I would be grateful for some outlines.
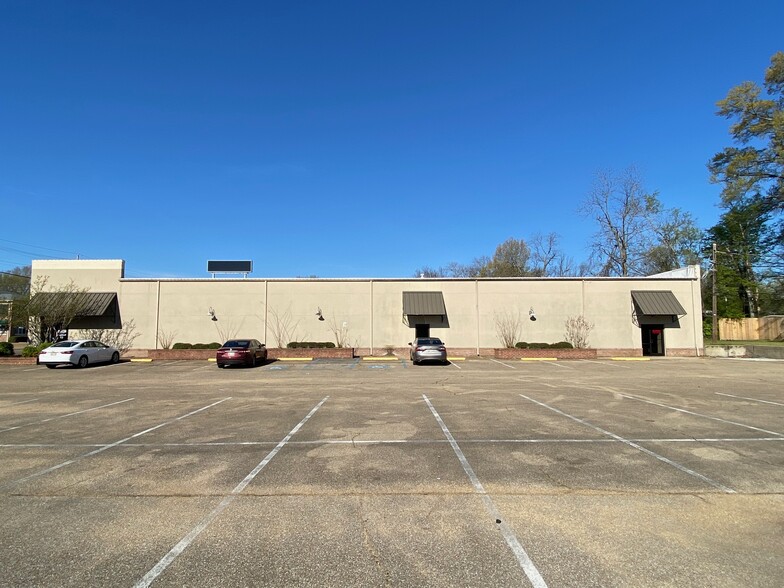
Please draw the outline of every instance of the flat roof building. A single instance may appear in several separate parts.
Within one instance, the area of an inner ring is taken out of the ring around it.
[[[503,346],[500,332],[504,324],[518,328],[517,341],[552,343],[566,340],[566,321],[581,316],[594,327],[588,332],[588,345],[602,355],[670,355],[693,356],[703,354],[702,313],[699,265],[654,276],[627,278],[408,278],[352,279],[248,278],[136,279],[124,278],[124,260],[35,260],[32,264],[32,284],[45,283],[44,291],[56,291],[70,283],[93,294],[74,326],[84,329],[118,327],[133,321],[137,335],[133,348],[160,349],[163,341],[198,343],[220,342],[233,337],[256,338],[270,347],[286,346],[290,341],[344,341],[359,354],[374,354],[388,347],[403,348],[417,336],[438,336],[452,350],[471,355],[492,355],[492,350]],[[90,317],[85,312],[102,312]]]

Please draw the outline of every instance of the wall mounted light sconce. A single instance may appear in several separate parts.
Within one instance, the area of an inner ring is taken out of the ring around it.
[[[322,313],[322,311],[319,306],[316,315],[317,316],[319,321],[323,321],[325,320]]]
[[[215,312],[213,308],[211,306],[208,311],[208,315],[209,315],[212,321],[217,321],[218,319],[215,314]]]
[[[531,321],[535,321],[537,320],[535,312],[533,308],[534,307],[530,307],[529,312],[529,318]]]

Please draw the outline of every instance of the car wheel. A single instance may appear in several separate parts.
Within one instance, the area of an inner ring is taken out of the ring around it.
[[[115,364],[119,363],[120,359],[120,356],[118,352],[114,352],[111,358],[111,363]]]
[[[219,364],[218,362],[217,367],[222,369],[223,367],[224,369],[225,365],[220,363]]]
[[[56,364],[45,364],[47,368],[51,369],[55,369],[53,368],[57,367]]]
[[[78,367],[81,368],[86,368],[89,362],[88,358],[85,354],[79,358],[78,363]]]

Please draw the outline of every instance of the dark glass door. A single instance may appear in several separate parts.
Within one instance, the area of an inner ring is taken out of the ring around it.
[[[664,329],[663,325],[641,325],[642,339],[642,346],[643,356],[665,356],[664,335]]]
[[[415,324],[415,338],[425,338],[430,337],[430,324]]]

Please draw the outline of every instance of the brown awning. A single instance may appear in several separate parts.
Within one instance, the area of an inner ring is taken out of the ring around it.
[[[431,291],[427,292],[403,292],[403,315],[428,316],[446,316],[446,310],[442,292],[438,291]]]
[[[39,308],[44,307],[54,309],[68,305],[75,309],[74,317],[102,317],[116,314],[117,302],[117,292],[81,292],[77,293],[59,292],[42,292],[34,295],[30,303]]]
[[[632,291],[631,294],[637,312],[642,315],[677,316],[683,316],[687,314],[686,310],[680,304],[672,291],[666,290],[667,291]]]

